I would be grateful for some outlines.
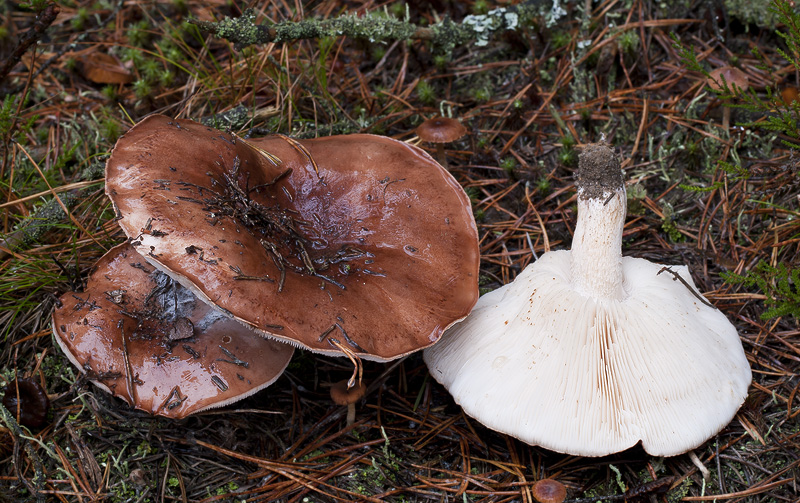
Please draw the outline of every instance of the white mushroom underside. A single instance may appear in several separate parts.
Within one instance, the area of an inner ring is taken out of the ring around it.
[[[425,351],[425,359],[434,377],[448,389],[467,413],[489,427],[551,450],[578,455],[599,456],[621,451],[641,441],[647,453],[664,456],[676,455],[698,446],[725,426],[745,399],[751,372],[735,329],[719,311],[705,305],[669,273],[656,274],[664,266],[635,258],[622,258],[623,299],[596,299],[577,293],[570,283],[570,251],[549,252],[522,272],[514,282],[483,296],[467,320],[450,329],[439,343]],[[694,288],[686,266],[672,267]],[[689,295],[675,295],[678,289]]]

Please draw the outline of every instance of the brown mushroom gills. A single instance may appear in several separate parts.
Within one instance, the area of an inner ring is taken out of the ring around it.
[[[107,167],[107,192],[122,218],[119,223],[145,258],[171,274],[205,300],[214,303],[262,334],[330,355],[354,354],[379,361],[392,359],[435,343],[446,328],[467,315],[476,302],[479,253],[476,228],[468,199],[454,178],[420,149],[388,138],[369,135],[352,135],[297,141],[275,136],[246,141],[190,121],[151,115],[118,141]]]

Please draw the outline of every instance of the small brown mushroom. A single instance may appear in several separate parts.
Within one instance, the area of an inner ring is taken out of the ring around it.
[[[791,107],[794,102],[800,102],[798,90],[795,86],[785,86],[781,91],[781,97],[782,101],[787,107]]]
[[[341,406],[347,405],[347,426],[353,425],[355,419],[355,405],[364,395],[366,391],[366,387],[362,381],[358,381],[354,386],[348,388],[349,380],[342,380],[332,385],[330,391],[331,398],[334,403]]]
[[[435,144],[437,151],[437,159],[441,165],[447,169],[448,165],[444,148],[444,144],[458,140],[466,134],[467,130],[458,120],[452,118],[436,117],[425,121],[417,127],[415,131],[419,138],[423,141]]]
[[[534,484],[532,488],[532,496],[540,503],[562,503],[566,497],[566,487],[561,483],[552,479],[541,479]]]
[[[726,88],[736,94],[744,93],[749,87],[749,81],[746,74],[737,68],[729,66],[725,66],[716,69],[710,72],[707,82],[709,86],[716,91],[721,92],[726,92]],[[730,118],[730,107],[726,106],[723,109],[723,119],[722,126],[726,131],[729,130]]]
[[[261,337],[221,312],[200,301],[187,290],[147,263],[127,242],[111,250],[97,262],[83,293],[68,292],[61,297],[61,304],[53,313],[53,329],[56,340],[69,359],[97,385],[139,409],[158,415],[178,419],[206,409],[223,406],[250,395],[274,382],[287,366],[293,352],[292,346]]]
[[[194,122],[155,115],[145,119],[120,138],[106,167],[106,190],[120,217],[119,224],[146,261],[171,275],[205,301],[214,304],[263,335],[329,355],[359,357],[381,361],[391,360],[435,343],[446,328],[466,316],[477,300],[479,255],[476,227],[469,200],[454,178],[421,149],[388,138],[370,135],[349,135],[298,141],[280,135],[246,141]]]

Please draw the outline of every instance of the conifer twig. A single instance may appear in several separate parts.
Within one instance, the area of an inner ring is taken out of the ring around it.
[[[256,12],[249,8],[239,18],[226,18],[217,22],[189,20],[202,30],[234,43],[237,51],[254,44],[281,43],[304,39],[342,36],[367,39],[375,43],[397,40],[426,40],[431,42],[436,52],[449,53],[457,46],[471,43],[478,46],[486,45],[491,37],[498,33],[530,25],[533,20],[544,15],[548,9],[544,0],[529,0],[523,4],[495,9],[484,15],[468,15],[459,24],[447,18],[429,27],[422,27],[412,23],[376,13],[369,13],[363,16],[349,14],[329,19],[306,19],[299,21],[289,21],[272,24],[255,24]]]

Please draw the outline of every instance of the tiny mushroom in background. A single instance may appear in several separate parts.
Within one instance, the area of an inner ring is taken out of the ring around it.
[[[623,450],[640,443],[650,455],[673,456],[697,447],[728,424],[746,397],[752,375],[736,330],[723,314],[706,301],[697,290],[685,266],[668,267],[637,258],[622,257],[621,248],[626,211],[626,193],[619,160],[611,148],[603,143],[585,146],[580,156],[577,189],[578,218],[571,250],[549,251],[519,274],[513,282],[482,296],[471,315],[448,331],[438,344],[425,350],[424,357],[433,377],[445,386],[466,412],[490,428],[546,448],[575,455],[602,456]]]
[[[30,428],[37,428],[44,425],[49,408],[49,399],[46,392],[35,378],[16,378],[5,386],[2,402],[4,407],[11,413],[18,423]]]
[[[749,88],[749,81],[746,74],[737,68],[729,66],[725,66],[716,69],[710,72],[707,84],[714,90],[720,92],[726,92],[725,84],[730,91],[737,95],[746,92]],[[723,106],[723,117],[722,126],[726,131],[729,130],[731,110],[729,106]]]
[[[791,107],[794,102],[800,102],[798,98],[800,95],[797,88],[793,86],[785,86],[781,91],[781,97],[782,101],[787,107]]]
[[[354,386],[349,387],[349,380],[345,379],[337,382],[332,385],[330,391],[331,398],[334,403],[341,406],[347,406],[347,412],[346,423],[348,427],[353,424],[355,420],[355,405],[364,395],[366,391],[366,386],[360,379]]]
[[[444,148],[444,144],[458,140],[466,134],[467,130],[458,120],[452,118],[436,117],[425,121],[416,128],[415,132],[422,141],[435,144],[436,148],[437,159],[441,165],[447,169],[448,165]]]
[[[532,496],[540,503],[562,503],[566,498],[566,487],[561,483],[552,479],[541,479],[532,486]]]
[[[479,238],[468,198],[454,178],[421,149],[385,137],[357,134],[298,141],[282,136],[245,140],[194,122],[153,115],[137,124],[119,140],[106,166],[106,191],[120,217],[119,224],[148,263],[164,271],[205,301],[214,304],[260,334],[324,354],[387,361],[434,344],[446,328],[467,315],[478,299]]]
[[[69,292],[63,295],[53,315],[53,329],[56,340],[73,364],[99,386],[137,408],[153,414],[178,419],[203,410],[223,406],[248,396],[268,386],[278,378],[291,360],[293,346],[260,337],[251,330],[199,300],[189,291],[147,263],[128,243],[114,248],[101,258],[90,275],[85,291],[81,293]]]

